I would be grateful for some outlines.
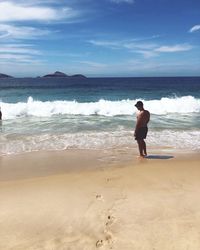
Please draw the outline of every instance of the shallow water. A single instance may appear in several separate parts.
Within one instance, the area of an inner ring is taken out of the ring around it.
[[[133,134],[137,111],[134,105],[137,100],[142,100],[151,114],[151,121],[149,124],[149,133],[147,139],[148,145],[154,147],[168,147],[172,149],[179,149],[200,150],[200,78],[189,77],[185,78],[99,78],[77,79],[66,79],[62,78],[56,79],[45,79],[41,78],[31,79],[0,79],[0,104],[3,114],[3,121],[0,127],[0,154],[11,154],[44,150],[62,150],[71,148],[80,149],[101,149],[121,147],[133,148],[135,144]]]

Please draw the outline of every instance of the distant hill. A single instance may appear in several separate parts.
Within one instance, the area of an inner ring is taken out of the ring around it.
[[[72,75],[71,77],[76,78],[87,78],[87,77],[81,74],[74,74],[76,75]]]
[[[68,77],[68,75],[66,75],[66,74],[62,72],[56,71],[56,72],[42,76],[45,77]]]
[[[68,75],[62,72],[58,71],[57,71],[53,73],[51,73],[43,76],[41,77],[48,78],[84,78],[82,79],[86,78],[87,78],[87,77],[81,74]],[[13,78],[12,76],[1,73],[0,74],[0,78]],[[40,78],[40,76],[35,77],[38,78]]]
[[[47,77],[57,77],[72,78],[70,77],[75,78],[86,78],[86,76],[79,74],[72,75],[70,76],[62,72],[56,71],[56,72],[42,76],[46,78]]]
[[[10,78],[13,77],[2,73],[0,73],[0,78]]]

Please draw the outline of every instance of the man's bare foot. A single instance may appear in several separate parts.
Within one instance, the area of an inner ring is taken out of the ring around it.
[[[145,158],[145,155],[140,155],[138,156],[136,157],[138,158]]]

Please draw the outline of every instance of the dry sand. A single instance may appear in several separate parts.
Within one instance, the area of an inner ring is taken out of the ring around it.
[[[104,159],[99,152],[78,152],[72,151],[70,154],[66,152],[60,153],[32,154],[23,156],[1,157],[0,180],[0,249],[27,250],[91,250],[99,249],[134,250],[200,250],[200,202],[199,198],[200,182],[200,161],[198,157],[189,156],[184,159],[179,158],[165,159],[149,159],[137,160],[129,158],[129,161],[113,162],[116,156],[107,154]],[[83,168],[88,165],[96,165],[96,168]],[[128,156],[117,155],[122,159]],[[75,172],[71,167],[71,165],[75,166]]]

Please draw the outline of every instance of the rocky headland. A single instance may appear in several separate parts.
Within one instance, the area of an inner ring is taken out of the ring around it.
[[[62,78],[60,77],[65,78],[85,78],[87,77],[81,74],[69,75],[68,75],[62,72],[58,71],[56,71],[56,72],[48,74],[43,76],[43,77],[47,78],[45,77],[53,77],[57,78],[55,77]]]
[[[35,78],[77,78],[82,79],[87,78],[87,77],[81,74],[68,75],[62,72],[58,71],[56,71],[56,72],[44,75],[45,76],[38,76]],[[0,78],[14,78],[11,76],[6,74],[0,73]],[[25,78],[27,78],[26,76]]]
[[[0,78],[11,78],[12,76],[6,74],[0,73]]]

